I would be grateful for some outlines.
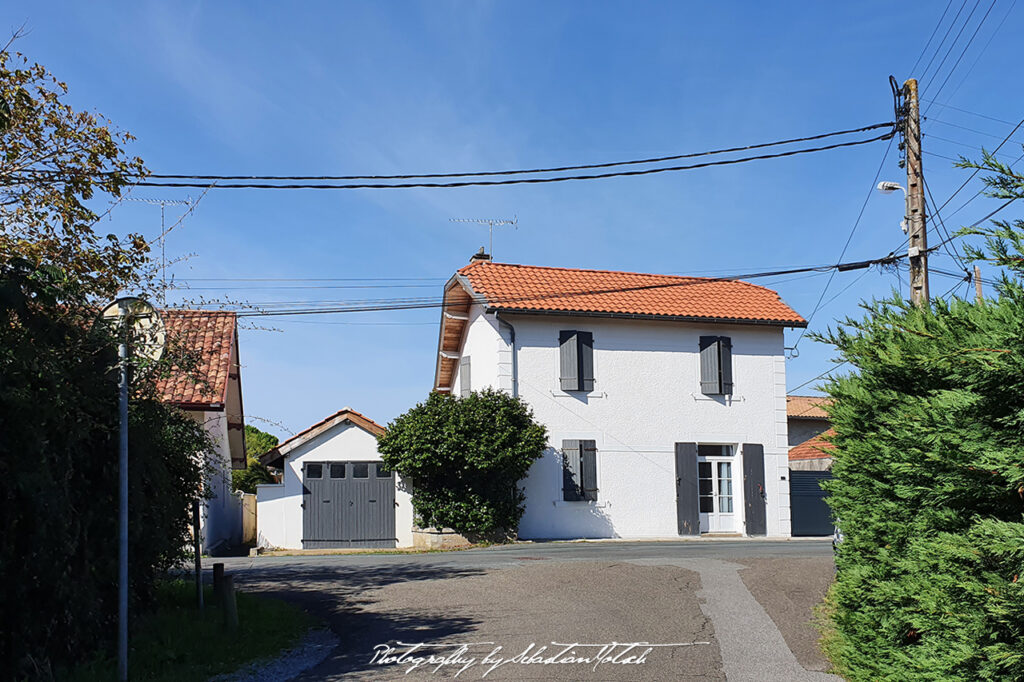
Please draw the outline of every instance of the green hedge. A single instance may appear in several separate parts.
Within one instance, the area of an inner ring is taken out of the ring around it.
[[[828,597],[832,629],[826,648],[839,672],[851,680],[1024,680],[1024,501],[1024,292],[1018,283],[1006,281],[999,299],[977,304],[956,299],[920,310],[897,299],[871,304],[864,320],[847,320],[842,328],[826,337],[858,371],[828,384],[836,450],[828,500],[846,537],[837,556],[837,580]]]

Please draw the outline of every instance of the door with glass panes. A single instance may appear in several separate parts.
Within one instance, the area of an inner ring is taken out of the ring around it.
[[[736,502],[734,494],[735,459],[733,455],[733,447],[728,445],[708,445],[700,444],[698,448],[698,484],[700,533],[731,533],[738,532],[739,525],[737,521]]]

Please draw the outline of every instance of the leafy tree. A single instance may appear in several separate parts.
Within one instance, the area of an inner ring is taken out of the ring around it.
[[[487,389],[460,399],[434,391],[427,399],[390,423],[387,432],[378,439],[378,449],[386,465],[411,481],[413,488],[413,505],[420,524],[425,526],[450,527],[461,533],[513,535],[523,512],[524,494],[518,484],[546,447],[546,429],[533,420],[532,411],[524,402],[503,392]]]
[[[959,299],[918,308],[896,298],[863,305],[868,314],[818,338],[834,344],[857,373],[831,380],[827,386],[836,449],[828,499],[845,535],[837,556],[837,579],[826,601],[831,621],[825,647],[840,673],[851,680],[1024,680],[1024,491],[1024,288],[1019,277],[1024,270],[1024,221],[1018,220],[962,231],[983,236],[987,247],[973,253],[1009,269],[998,288],[999,296],[977,304]],[[998,174],[987,181],[992,194],[1008,199],[1024,197],[1024,179],[987,157],[981,166]]]
[[[125,155],[122,148],[133,139],[130,134],[113,130],[111,124],[90,113],[77,112],[61,100],[69,90],[40,64],[30,64],[22,55],[0,50],[0,257],[22,256],[36,265],[46,264],[59,267],[87,294],[109,299],[121,288],[145,284],[148,244],[136,233],[121,239],[95,231],[99,217],[88,204],[103,196],[117,199],[133,179],[145,173],[142,160]]]
[[[257,485],[276,482],[275,478],[268,467],[259,460],[260,456],[277,446],[279,438],[250,425],[245,425],[245,436],[247,459],[247,469],[232,471],[233,488],[238,491],[255,494]]]
[[[118,520],[118,405],[116,344],[110,328],[92,324],[94,311],[82,301],[80,288],[55,267],[36,268],[25,259],[0,262],[0,450],[0,583],[0,658],[13,679],[49,677],[55,663],[77,660],[113,643],[117,613]],[[133,608],[151,603],[156,575],[181,561],[189,539],[190,502],[201,494],[204,466],[213,449],[200,424],[153,398],[153,373],[139,370],[132,383],[135,394],[130,402],[129,535],[131,601]]]

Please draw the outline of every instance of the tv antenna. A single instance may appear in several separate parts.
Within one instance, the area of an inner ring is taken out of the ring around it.
[[[451,222],[468,223],[474,223],[482,225],[487,225],[489,228],[489,254],[493,260],[493,228],[508,225],[517,226],[517,215],[511,219],[470,218],[454,218],[450,219]]]
[[[182,205],[191,207],[193,202],[190,196],[184,200],[141,198],[135,198],[129,197],[124,200],[160,206],[161,214],[161,229],[159,237],[161,256],[161,276],[160,299],[161,306],[166,304],[166,269],[165,246],[165,238],[167,232],[165,226],[165,207],[169,205]]]

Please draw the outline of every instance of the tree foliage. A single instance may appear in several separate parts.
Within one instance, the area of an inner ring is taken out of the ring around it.
[[[54,267],[36,268],[27,260],[0,262],[0,444],[0,582],[4,586],[0,600],[0,656],[12,677],[47,677],[53,663],[71,661],[110,644],[116,631],[118,539],[118,406],[116,342],[106,325],[93,325],[94,310],[84,303],[79,286]],[[212,453],[211,444],[198,422],[152,398],[152,374],[138,369],[133,380],[134,395],[130,403],[129,542],[132,608],[149,603],[157,574],[181,560],[189,537],[189,503],[201,493],[205,461]]]
[[[122,147],[132,139],[130,134],[113,130],[111,124],[88,112],[77,112],[61,100],[69,90],[40,64],[30,64],[22,55],[0,50],[0,255],[25,257],[35,264],[57,266],[89,294],[110,298],[118,289],[138,284],[146,277],[148,245],[140,235],[134,234],[121,239],[97,232],[98,214],[88,205],[103,197],[118,199],[132,180],[145,172],[142,160],[125,154]]]
[[[1024,288],[1021,284],[1024,220],[970,229],[984,237],[987,247],[975,253],[1010,269],[999,287],[999,296],[977,304],[958,299],[918,308],[896,298],[864,305],[868,314],[822,336],[858,369],[856,373],[832,380],[827,387],[836,449],[828,500],[845,535],[837,556],[837,580],[828,597],[832,630],[826,646],[840,673],[850,680],[1024,680],[1024,519]],[[1021,177],[1002,178],[991,184],[1020,198],[1024,193]]]
[[[546,429],[533,420],[532,411],[524,402],[503,392],[488,389],[462,398],[436,392],[389,424],[387,432],[378,439],[378,449],[386,465],[412,482],[414,510],[421,526],[451,527],[461,533],[493,534],[498,533],[514,534],[523,512],[524,493],[518,485],[546,446]]]
[[[247,465],[245,469],[232,471],[233,490],[256,494],[256,486],[262,484],[275,483],[276,479],[268,467],[261,462],[259,457],[278,445],[279,439],[275,436],[250,425],[245,425],[245,438],[247,458]]]

